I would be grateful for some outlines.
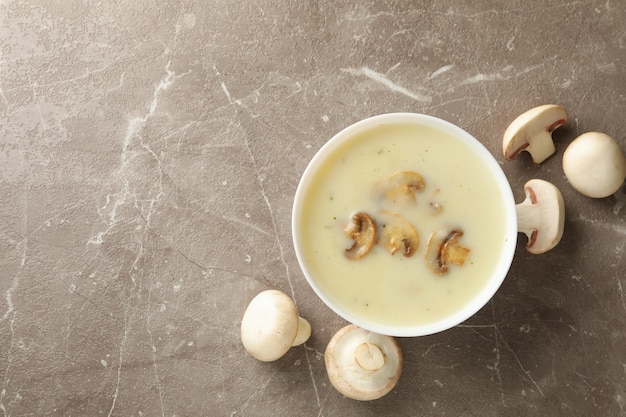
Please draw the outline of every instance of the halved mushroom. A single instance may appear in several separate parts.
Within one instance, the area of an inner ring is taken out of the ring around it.
[[[421,175],[413,171],[402,171],[393,174],[375,184],[374,189],[376,193],[382,196],[391,202],[395,203],[408,202],[415,202],[415,193],[423,190],[425,186],[425,182]]]
[[[462,230],[458,229],[452,229],[442,227],[431,234],[428,241],[425,257],[428,267],[434,272],[438,274],[445,274],[449,269],[449,264],[463,265],[468,256],[470,249],[461,245],[458,241],[464,234]]]
[[[391,211],[385,210],[380,213],[381,217],[378,219],[382,220],[381,226],[382,244],[393,256],[399,249],[405,257],[411,257],[417,249],[419,244],[419,235],[416,229],[408,220],[398,213]]]
[[[525,151],[530,153],[534,163],[539,164],[552,155],[555,151],[555,146],[551,135],[554,130],[567,122],[567,113],[565,109],[557,105],[542,105],[529,110],[519,116],[509,125],[504,134],[503,139],[503,151],[504,157],[508,160],[513,160],[520,152]]]
[[[566,149],[563,156],[562,165],[565,174],[572,187],[585,196],[593,198],[602,198],[610,196],[620,189],[626,177],[626,158],[619,145],[614,138],[606,134],[598,132],[587,132],[575,139]]]
[[[561,194],[557,187],[547,181],[538,179],[531,179],[523,186],[527,198],[521,203],[516,205],[519,232],[525,233],[529,240],[526,247],[529,252],[536,254],[541,254],[555,247],[561,239],[564,229],[564,202]]]
[[[366,213],[362,212],[357,212],[352,215],[350,223],[346,226],[345,231],[349,237],[353,240],[353,244],[344,251],[347,258],[354,259],[359,259],[366,255],[377,241],[377,237],[376,224],[373,218]]]
[[[402,352],[395,338],[371,332],[352,324],[341,328],[331,339],[325,351],[325,362],[329,380],[338,391],[349,398],[361,401],[375,400],[385,395],[393,389],[400,378],[402,367]]]

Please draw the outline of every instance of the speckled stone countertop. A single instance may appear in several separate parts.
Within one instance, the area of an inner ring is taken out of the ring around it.
[[[626,195],[623,189],[606,199],[592,200],[572,190],[560,164],[564,149],[580,133],[595,130],[613,135],[626,150],[626,2],[613,0],[559,1],[301,1],[297,0],[219,1],[1,1],[0,13],[0,416],[626,416]],[[522,186],[530,177],[548,179],[562,190],[566,207],[565,233],[559,247],[538,257],[526,253],[522,234],[509,275],[497,294],[480,312],[461,325],[433,336],[399,339],[405,358],[404,372],[395,390],[376,402],[358,402],[343,397],[328,382],[322,354],[330,337],[346,323],[320,301],[306,282],[296,260],[290,229],[292,201],[300,176],[315,152],[338,131],[364,117],[397,111],[425,113],[451,121],[477,137],[501,163],[519,203],[524,197]],[[240,319],[250,298],[269,287],[287,292],[313,327],[312,339],[274,363],[259,363],[245,352],[239,338]],[[537,167],[526,153],[510,163],[502,158],[501,139],[506,126],[521,112],[547,102],[566,107],[570,121],[554,133],[558,153]]]

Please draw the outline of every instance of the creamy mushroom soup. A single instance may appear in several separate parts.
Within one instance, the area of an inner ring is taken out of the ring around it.
[[[304,197],[301,216],[302,261],[326,297],[353,315],[384,326],[414,326],[432,323],[452,315],[475,297],[495,270],[505,242],[505,204],[493,176],[478,156],[468,146],[448,134],[433,127],[409,124],[392,124],[370,129],[351,138],[333,151],[318,168]],[[459,248],[461,258],[442,266],[441,251],[433,257],[427,249],[430,234],[441,235],[452,237]],[[376,226],[376,238],[368,244],[367,222],[354,223],[359,214],[366,214]],[[416,174],[423,179],[422,187],[404,187]],[[389,232],[390,217],[402,217],[401,226]],[[357,227],[363,228],[360,235],[353,236]]]

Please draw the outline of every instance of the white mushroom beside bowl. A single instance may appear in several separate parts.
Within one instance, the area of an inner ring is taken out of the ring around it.
[[[522,203],[516,205],[519,231],[526,234],[528,238],[527,250],[534,254],[541,254],[555,247],[561,240],[564,230],[565,211],[563,197],[557,187],[547,181],[538,179],[533,179],[526,182],[524,187],[526,198]]]
[[[565,150],[562,162],[563,170],[571,186],[585,196],[592,198],[603,198],[614,194],[624,183],[626,176],[626,158],[616,140],[607,134],[598,132],[587,132],[575,139]]]
[[[520,115],[506,128],[502,141],[504,157],[508,160],[514,160],[521,151],[529,152],[535,164],[539,164],[555,153],[556,149],[553,141],[552,134],[554,130],[566,123],[568,116],[566,111],[562,106],[551,104],[534,107]]]
[[[401,348],[396,340],[392,337],[373,333],[352,324],[341,328],[331,339],[325,351],[325,364],[330,382],[339,392],[349,398],[361,401],[368,401],[380,398],[390,392],[396,385],[401,375],[403,360]]]
[[[311,334],[311,327],[308,321],[299,316],[294,302],[289,296],[277,290],[266,290],[255,296],[250,302],[243,316],[241,324],[241,340],[248,353],[257,359],[266,362],[274,361],[282,357],[291,347],[300,345],[307,341]]]

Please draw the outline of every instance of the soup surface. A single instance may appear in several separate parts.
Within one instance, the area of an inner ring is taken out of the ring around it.
[[[506,238],[504,201],[495,180],[489,170],[469,146],[445,132],[429,126],[409,124],[380,125],[354,136],[333,151],[317,169],[303,202],[301,215],[302,261],[325,296],[348,313],[376,324],[400,327],[429,324],[446,318],[460,309],[479,293],[496,267]],[[429,235],[438,230],[460,230],[464,233],[458,239],[458,243],[470,251],[462,264],[450,264],[446,273],[432,269],[432,260],[426,257]],[[382,238],[389,212],[402,217],[412,225],[419,237],[415,252],[406,257],[401,249],[392,254]],[[366,213],[376,221],[378,240],[364,256],[351,259],[346,252],[355,242],[346,230],[356,212]],[[401,198],[380,192],[381,185],[401,172],[417,172],[424,180],[423,189],[410,191],[414,198],[401,191]]]

